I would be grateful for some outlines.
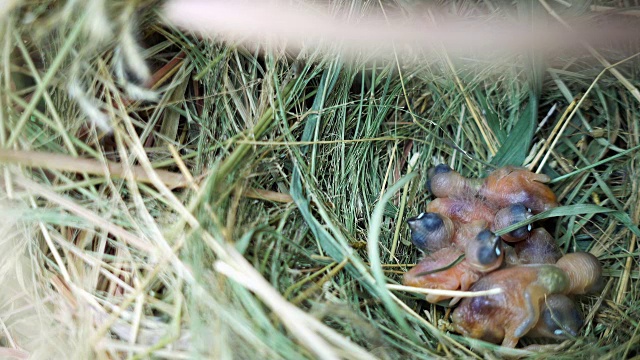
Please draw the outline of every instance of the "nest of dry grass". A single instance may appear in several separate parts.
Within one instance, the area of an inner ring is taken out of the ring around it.
[[[107,2],[92,0],[83,5],[76,1],[8,2],[0,14],[0,147],[2,232],[0,356],[6,358],[223,358],[299,358],[568,357],[621,358],[639,356],[640,269],[638,260],[640,105],[637,48],[632,46],[542,57],[517,56],[487,63],[440,54],[421,62],[403,63],[359,57],[345,59],[324,49],[309,48],[294,54],[262,47],[253,48],[193,35],[169,25],[153,2]],[[430,197],[423,188],[428,167],[445,162],[465,176],[478,177],[503,164],[524,165],[549,175],[563,208],[547,215],[548,228],[564,251],[590,251],[604,266],[606,286],[600,294],[579,298],[586,325],[579,338],[542,347],[537,351],[504,348],[447,332],[449,310],[424,302],[421,296],[388,289],[420,256],[410,244],[405,219],[422,211]],[[446,4],[442,9],[457,15],[518,16],[515,8],[487,3]],[[537,9],[550,19],[577,12],[589,17],[603,12],[634,16],[624,8],[569,8],[564,1]],[[330,6],[367,14],[368,4],[334,1]]]

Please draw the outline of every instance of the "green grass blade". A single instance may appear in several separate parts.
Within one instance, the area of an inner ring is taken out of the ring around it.
[[[541,220],[554,217],[580,215],[601,213],[604,214],[608,214],[614,217],[624,225],[631,231],[638,236],[640,236],[640,230],[627,213],[623,212],[617,210],[596,205],[586,204],[579,204],[577,205],[562,206],[560,207],[554,208],[533,216],[528,219],[496,231],[496,235],[502,235],[512,231],[518,228],[535,222]]]
[[[538,105],[538,98],[532,91],[529,96],[529,100],[524,111],[521,118],[517,122],[509,134],[506,140],[502,145],[490,163],[497,166],[515,165],[513,166],[522,166],[531,146],[531,141],[537,125]]]

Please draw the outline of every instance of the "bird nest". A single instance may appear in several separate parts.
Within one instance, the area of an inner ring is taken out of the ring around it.
[[[403,2],[340,1],[286,4],[275,8],[188,1],[8,1],[0,2],[0,142],[3,248],[1,357],[26,358],[219,358],[289,358],[578,357],[621,358],[639,355],[639,319],[638,257],[640,110],[636,32],[599,31],[616,20],[636,19],[636,10],[601,4],[586,7],[561,1],[512,4],[445,2],[434,10]],[[425,188],[429,168],[444,163],[466,178],[482,178],[502,166],[520,166],[547,177],[559,206],[525,220],[545,227],[561,253],[589,252],[601,263],[603,282],[599,291],[579,297],[574,306],[585,322],[576,335],[564,340],[523,339],[515,349],[454,333],[451,308],[426,302],[425,295],[403,290],[401,277],[424,257],[412,244],[407,220],[425,211],[432,198]],[[546,22],[535,29],[562,46],[550,50],[535,32],[494,39],[492,35],[517,33],[490,24],[532,24],[536,17]],[[593,28],[611,38],[571,38],[565,36],[593,35]],[[469,44],[455,36],[457,29],[474,41]]]

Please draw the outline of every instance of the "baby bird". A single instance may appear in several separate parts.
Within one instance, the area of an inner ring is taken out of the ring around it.
[[[427,212],[434,212],[448,217],[452,220],[463,224],[472,222],[473,221],[482,220],[490,224],[493,222],[497,209],[490,206],[479,199],[473,198],[436,198],[427,205]]]
[[[526,239],[515,244],[514,248],[520,264],[555,264],[562,256],[562,252],[551,235],[543,228],[537,228],[532,230],[530,234]]]
[[[550,180],[549,176],[542,174],[536,174],[524,168],[506,166],[492,172],[485,180],[478,193],[479,197],[483,198],[497,206],[504,207],[514,204],[522,204],[531,210],[535,214],[557,207],[558,205],[556,196],[550,188],[546,185]]]
[[[500,208],[515,204],[522,204],[536,214],[558,206],[557,199],[552,190],[546,185],[550,180],[549,176],[542,174],[536,174],[524,168],[509,166],[502,167],[492,172],[484,179],[470,179],[464,177],[443,163],[428,171],[427,189],[438,198],[461,199],[471,199],[477,197],[486,201],[488,205]]]
[[[526,337],[536,338],[540,337],[558,339],[565,339],[577,336],[584,323],[582,315],[572,300],[565,295],[559,294],[554,294],[546,297],[541,312],[539,321],[526,335]]]
[[[594,290],[601,281],[602,268],[596,257],[588,253],[580,252],[565,255],[554,265],[525,265],[506,268],[490,273],[475,283],[469,290],[477,291],[500,288],[504,291],[499,294],[464,299],[452,315],[453,326],[456,331],[470,337],[476,338],[514,348],[520,338],[537,326],[533,334],[558,331],[556,336],[571,334],[570,330],[580,329],[579,322],[569,303],[565,299],[557,298],[547,306],[551,320],[543,318],[543,323],[538,325],[545,300],[556,294],[583,294]],[[559,324],[567,324],[566,328],[556,329],[553,324],[554,308],[566,318]]]
[[[451,245],[455,231],[453,222],[447,216],[443,216],[437,213],[427,212],[406,220],[410,230],[412,244],[422,251],[430,253]]]
[[[569,294],[587,294],[597,292],[603,287],[602,266],[597,258],[592,254],[585,252],[577,252],[564,255],[557,261],[556,266],[565,271],[570,280],[570,287],[567,292]]]
[[[532,216],[531,211],[521,204],[513,204],[499,210],[495,215],[492,225],[491,230],[495,232],[502,229],[510,226],[522,221],[526,220]],[[531,224],[529,224],[516,229],[501,236],[504,241],[511,242],[517,242],[523,240],[528,237],[532,228]]]
[[[483,179],[473,179],[465,178],[457,172],[453,170],[446,164],[439,164],[428,171],[428,178],[426,186],[428,191],[438,198],[467,198],[476,196],[483,182]]]
[[[501,344],[506,347],[515,347],[520,338],[526,334],[537,324],[540,317],[540,312],[545,296],[565,292],[569,287],[569,278],[561,269],[552,265],[530,265],[503,269],[490,273],[478,281],[471,287],[470,291],[479,291],[500,288],[504,291],[500,294],[465,298],[455,310],[452,315],[454,330],[466,336]]]
[[[461,234],[467,236],[474,234],[472,239],[462,239],[462,235],[458,240],[465,247],[453,245],[443,248],[427,255],[415,266],[403,276],[403,285],[432,289],[455,290],[465,291],[481,277],[482,273],[491,271],[499,267],[502,263],[503,258],[502,245],[501,239],[479,225],[475,230],[460,231],[456,233],[456,237]],[[430,302],[436,303],[451,297],[440,295],[429,295],[425,298]],[[450,305],[456,304],[459,299],[454,298]]]
[[[408,286],[419,287],[429,289],[456,290],[467,291],[473,283],[479,279],[481,275],[480,271],[474,269],[467,261],[463,259],[464,253],[456,247],[451,246],[439,250],[427,256],[403,276],[403,285]],[[425,299],[431,303],[435,303],[452,298],[449,296],[428,294]],[[456,303],[459,299],[453,299],[451,305]]]

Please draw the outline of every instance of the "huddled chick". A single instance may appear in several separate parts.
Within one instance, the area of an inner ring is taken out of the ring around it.
[[[583,324],[582,316],[569,296],[593,292],[602,282],[602,269],[598,259],[588,253],[571,253],[563,256],[554,239],[544,228],[533,228],[530,223],[498,237],[495,232],[525,220],[536,214],[558,206],[556,195],[546,184],[551,179],[547,176],[533,173],[523,168],[509,166],[497,169],[483,179],[468,179],[442,164],[429,170],[427,188],[436,198],[427,205],[426,212],[407,220],[413,245],[425,253],[425,257],[402,277],[404,285],[433,289],[478,291],[501,288],[503,293],[462,299],[439,295],[427,295],[426,300],[434,304],[450,299],[449,305],[461,304],[452,313],[453,329],[461,334],[514,348],[522,337],[543,337],[559,339],[577,335]]]

